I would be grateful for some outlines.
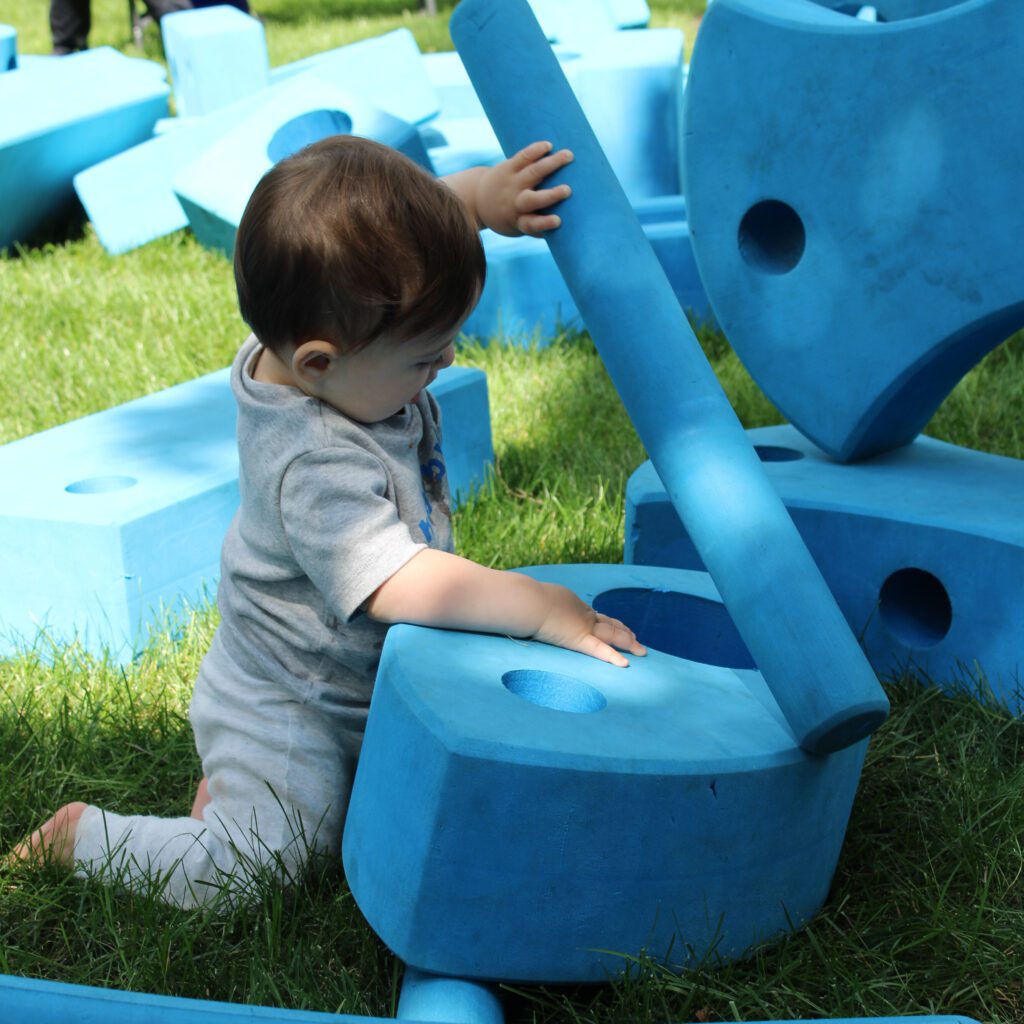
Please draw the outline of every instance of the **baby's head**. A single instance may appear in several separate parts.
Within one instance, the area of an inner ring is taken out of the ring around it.
[[[240,312],[262,344],[287,365],[294,365],[296,352],[321,343],[297,369],[301,385],[305,368],[315,376],[326,367],[332,349],[357,369],[370,354],[407,348],[407,354],[425,358],[450,340],[477,301],[484,280],[485,260],[477,229],[453,191],[403,155],[383,145],[356,136],[333,136],[311,145],[273,167],[258,184],[244,212],[236,237],[234,265]]]

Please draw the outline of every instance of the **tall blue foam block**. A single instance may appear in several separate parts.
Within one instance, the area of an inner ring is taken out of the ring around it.
[[[234,403],[227,370],[223,370],[0,447],[0,471],[6,484],[0,496],[0,649],[5,655],[47,640],[62,643],[77,637],[88,651],[126,662],[145,645],[152,626],[162,628],[184,606],[215,595],[221,543],[238,504],[238,468]],[[450,367],[441,372],[431,388],[440,405],[445,426],[445,452],[449,483],[456,500],[481,485],[493,456],[485,374],[477,369]]]
[[[14,70],[18,67],[17,44],[17,30],[12,26],[0,23],[0,73]]]
[[[170,69],[178,116],[191,116],[208,114],[269,85],[269,63],[263,26],[259,20],[230,5],[218,5],[174,12],[164,16],[160,22],[163,44]]]
[[[375,139],[405,153],[426,168],[431,164],[415,127],[348,93],[337,90],[309,74],[286,83],[251,116],[237,126],[173,179],[173,188],[195,235],[205,245],[232,254],[235,233],[248,199],[263,174],[279,161],[318,139],[331,135],[349,133]]]
[[[728,403],[631,208],[525,0],[464,0],[451,19],[451,33],[506,153],[513,152],[538,136],[574,150],[577,159],[551,180],[571,183],[574,195],[564,208],[563,226],[546,238],[637,430],[664,480],[757,664],[799,740],[808,750],[823,752],[854,743],[875,729],[886,717],[888,704],[880,687]]]
[[[848,462],[910,442],[959,379],[984,354],[1024,323],[1024,292],[1015,239],[1024,231],[1020,170],[1024,163],[1024,106],[1006,99],[1024,93],[1024,5],[1008,0],[930,5],[936,13],[872,24],[805,0],[716,0],[701,26],[686,94],[686,182],[697,261],[720,325],[757,382],[791,422],[834,458]],[[980,55],[951,69],[950,53]]]
[[[641,949],[679,969],[712,957],[728,960],[805,922],[822,906],[836,865],[867,742],[827,756],[812,756],[801,750],[706,573],[643,567],[580,565],[524,569],[539,579],[569,586],[585,600],[630,624],[650,650],[624,670],[547,644],[400,625],[388,632],[344,834],[343,853],[348,884],[368,922],[398,956],[420,970],[459,977],[538,982],[602,981],[621,972]]]
[[[498,338],[516,343],[531,343],[539,337],[545,345],[565,327],[584,328],[584,324],[570,292],[546,243],[541,239],[526,237],[509,238],[486,231],[482,234],[487,262],[487,277],[479,303],[463,327],[464,332],[485,339]],[[682,308],[700,321],[709,321],[711,313],[694,261],[683,197],[677,195],[635,202],[634,209]]]
[[[5,197],[0,209],[0,249],[28,239],[73,212],[76,204],[71,179],[80,170],[149,138],[156,120],[167,113],[168,90],[160,67],[151,62],[129,58],[105,46],[3,74],[0,83],[0,194]]]
[[[1024,714],[1024,618],[1020,608],[1024,575],[1024,462],[969,450],[924,437],[902,448],[847,467],[835,463],[789,425],[749,431],[773,482],[876,670],[887,675],[910,666],[940,684],[961,684],[982,675],[996,698],[1018,714]],[[627,489],[625,558],[628,562],[698,568],[702,561],[683,529],[652,466],[647,462],[631,476]]]

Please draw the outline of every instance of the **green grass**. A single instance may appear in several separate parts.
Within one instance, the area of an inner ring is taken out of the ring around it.
[[[948,698],[907,678],[886,682],[894,713],[872,743],[839,868],[825,910],[809,927],[739,965],[713,966],[679,978],[644,960],[623,961],[625,977],[612,986],[506,989],[510,1019],[554,1024],[962,1012],[990,1024],[1024,1023],[1024,885],[1021,844],[1024,833],[1024,724],[967,697]],[[0,972],[202,998],[355,1013],[393,1014],[401,969],[367,928],[337,872],[324,871],[290,893],[268,884],[260,907],[221,914],[173,910],[144,897],[119,895],[53,870],[30,873],[0,869]],[[181,233],[116,259],[106,255],[88,227],[81,236],[0,260],[0,441],[11,440],[225,365],[245,332],[236,312],[228,264]],[[192,681],[217,619],[204,607],[181,630],[159,636],[144,656],[125,671],[67,647],[0,662],[0,844],[6,849],[61,802],[80,797],[119,810],[185,814],[200,771],[185,713]],[[491,482],[455,520],[460,551],[481,562],[501,567],[540,562],[620,561],[624,486],[644,452],[588,339],[571,334],[542,349],[466,346],[459,358],[488,372],[498,464]],[[972,371],[939,410],[928,431],[950,441],[1018,457],[1024,456],[1024,336],[1016,336]],[[274,63],[407,23],[425,48],[448,46],[444,18],[426,19],[410,3],[260,2]],[[701,332],[705,350],[746,426],[779,421],[719,334]],[[0,0],[0,20],[18,26],[24,52],[48,49],[45,6],[37,0]],[[130,49],[123,5],[97,0],[93,41]],[[655,23],[694,25],[700,3],[655,4]],[[151,30],[146,52],[159,57],[158,38]]]

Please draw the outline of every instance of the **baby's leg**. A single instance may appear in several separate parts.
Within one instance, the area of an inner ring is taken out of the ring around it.
[[[209,804],[210,800],[207,777],[204,775],[198,785],[196,794],[190,816],[198,820],[203,820],[205,807]]]
[[[39,863],[51,859],[68,867],[73,866],[73,850],[79,819],[88,805],[81,802],[75,802],[63,806],[38,829],[15,847],[9,856],[9,860]]]

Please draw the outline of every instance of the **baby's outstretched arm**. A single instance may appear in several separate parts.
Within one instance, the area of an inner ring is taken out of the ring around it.
[[[565,183],[551,188],[538,188],[548,177],[573,160],[573,154],[565,148],[554,153],[551,142],[539,141],[529,145],[510,158],[494,166],[476,167],[447,176],[443,180],[457,194],[480,227],[487,227],[501,234],[512,236],[523,234],[538,236],[559,226],[562,220],[557,214],[540,212],[569,197],[571,190]]]
[[[369,617],[388,623],[401,622],[533,638],[623,667],[629,663],[615,647],[638,656],[647,653],[632,631],[620,621],[596,612],[567,588],[538,581],[523,574],[490,569],[455,555],[427,548],[419,552],[373,594],[364,606]]]

